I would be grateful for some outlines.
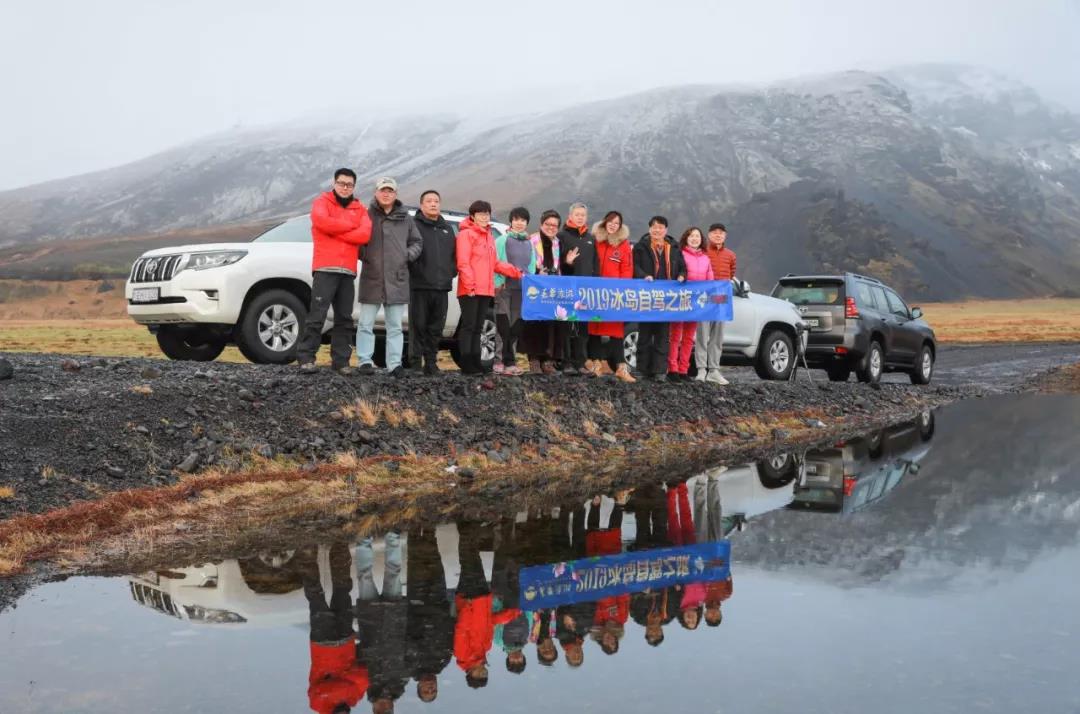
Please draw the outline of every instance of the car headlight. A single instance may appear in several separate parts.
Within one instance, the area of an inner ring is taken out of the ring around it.
[[[193,621],[214,624],[230,624],[243,623],[247,621],[244,617],[236,613],[222,609],[206,608],[196,605],[189,606],[185,604],[184,608],[190,620]]]
[[[184,270],[202,270],[226,266],[237,262],[247,255],[247,251],[238,250],[236,251],[214,251],[184,254],[174,274],[178,273]]]

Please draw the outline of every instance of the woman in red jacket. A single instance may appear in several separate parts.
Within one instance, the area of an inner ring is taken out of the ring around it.
[[[456,241],[456,258],[458,273],[458,297],[461,315],[459,324],[458,341],[463,374],[479,374],[485,371],[481,363],[481,327],[488,307],[494,296],[494,276],[496,272],[506,277],[517,279],[522,277],[522,272],[509,263],[498,260],[490,225],[492,208],[489,202],[478,200],[470,205],[468,218],[461,222]]]
[[[604,278],[619,278],[628,279],[633,277],[633,262],[632,247],[628,240],[630,230],[624,225],[622,215],[616,211],[609,211],[604,219],[593,226],[592,231],[595,238],[597,256],[598,276]],[[602,375],[605,364],[609,364],[615,371],[615,378],[628,383],[636,381],[627,368],[623,344],[624,326],[622,322],[590,322],[588,326],[589,338],[588,348],[592,372],[598,376]]]

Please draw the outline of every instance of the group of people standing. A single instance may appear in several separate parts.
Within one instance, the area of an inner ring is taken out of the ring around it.
[[[386,368],[391,376],[404,377],[406,366],[421,368],[427,375],[438,374],[437,353],[447,318],[449,293],[457,276],[457,297],[461,312],[457,339],[462,373],[479,374],[489,371],[481,360],[482,325],[493,300],[499,339],[493,372],[516,377],[526,371],[518,365],[518,354],[527,355],[529,373],[599,376],[612,375],[623,382],[636,382],[624,356],[624,323],[617,322],[522,321],[522,277],[527,274],[674,281],[730,280],[736,276],[736,255],[726,246],[727,228],[721,223],[686,229],[677,242],[669,233],[669,221],[660,214],[649,219],[648,232],[634,243],[620,211],[610,211],[590,228],[586,204],[572,203],[565,220],[556,210],[544,210],[535,233],[530,232],[531,213],[522,206],[509,211],[509,230],[495,238],[491,228],[492,207],[487,201],[474,201],[456,233],[441,212],[441,196],[435,189],[422,192],[416,216],[410,216],[397,196],[397,181],[387,176],[376,181],[374,198],[366,209],[354,195],[357,175],[346,167],[335,172],[333,187],[315,199],[311,212],[314,247],[311,305],[297,355],[301,372],[315,372],[315,357],[329,308],[335,313],[331,337],[331,368],[348,375],[352,307],[358,263],[363,265],[359,280],[360,315],[356,339],[360,375],[374,374],[374,322],[381,307],[386,319]],[[696,358],[698,380],[727,384],[720,371],[723,341],[723,322],[641,322],[638,329],[637,364],[639,374],[656,381],[688,381],[691,354]],[[402,319],[408,306],[411,365],[404,365]]]
[[[531,658],[544,667],[554,666],[561,657],[571,669],[583,666],[590,640],[607,656],[617,655],[631,621],[642,627],[645,643],[656,648],[664,641],[665,627],[676,620],[687,631],[722,624],[721,606],[732,594],[732,580],[692,582],[534,610],[523,609],[519,571],[524,567],[614,555],[630,549],[645,556],[652,549],[718,540],[724,537],[718,481],[705,474],[688,487],[687,482],[650,486],[527,514],[527,518],[505,519],[492,524],[467,521],[457,523],[457,562],[445,562],[433,528],[414,528],[405,537],[394,530],[386,534],[381,583],[376,583],[374,540],[367,537],[352,548],[341,541],[328,546],[331,592],[325,592],[315,547],[298,548],[290,567],[297,569],[309,604],[311,664],[308,695],[312,710],[326,714],[348,713],[366,694],[376,714],[390,712],[413,678],[418,699],[427,703],[437,698],[440,674],[453,662],[469,687],[482,688],[489,680],[488,655],[498,651],[509,674],[522,674]],[[632,540],[623,541],[623,513],[636,517],[636,534]],[[486,575],[481,553],[492,552],[491,577]],[[460,572],[455,589],[447,592],[449,570]]]

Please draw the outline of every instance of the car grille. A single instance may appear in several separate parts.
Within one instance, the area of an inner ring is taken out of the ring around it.
[[[161,282],[170,280],[174,275],[182,259],[182,255],[169,255],[137,259],[133,265],[130,277],[130,282],[135,283]]]

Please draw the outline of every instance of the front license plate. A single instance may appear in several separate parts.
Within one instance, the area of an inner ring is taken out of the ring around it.
[[[132,291],[132,303],[144,303],[155,302],[160,299],[160,288],[137,288]]]
[[[821,325],[819,319],[815,318],[804,318],[804,320],[809,327],[813,328],[817,328]]]
[[[818,473],[818,466],[811,464],[806,464],[806,473],[813,475]]]

